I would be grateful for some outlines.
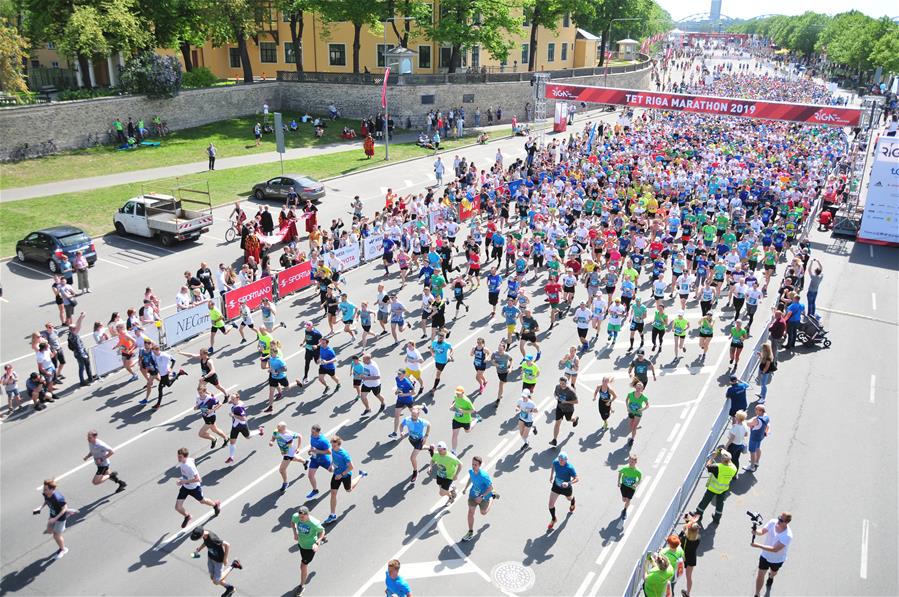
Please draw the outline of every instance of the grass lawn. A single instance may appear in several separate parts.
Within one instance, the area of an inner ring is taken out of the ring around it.
[[[110,187],[94,190],[0,203],[0,256],[10,256],[14,254],[16,242],[34,230],[55,225],[67,224],[81,227],[92,237],[113,231],[112,218],[114,213],[128,199],[141,193],[141,184],[159,191],[174,186],[172,179],[163,180]],[[264,164],[209,172],[205,171],[181,180],[181,185],[188,186],[192,183],[208,183],[213,203],[219,205],[247,197],[253,184],[281,174],[279,162]],[[301,173],[320,179],[356,172],[383,164],[383,145],[377,145],[374,159],[366,159],[361,150],[351,150],[284,161],[284,171]],[[412,143],[390,145],[391,161],[430,156],[432,152],[419,148]],[[474,142],[474,137],[470,136],[460,140],[449,140],[442,143],[445,149],[451,150]]]
[[[121,151],[105,146],[68,151],[56,155],[0,165],[0,189],[5,189],[86,177],[194,162],[206,161],[207,157],[205,150],[210,140],[215,144],[219,158],[275,151],[274,134],[265,134],[260,146],[256,148],[253,136],[253,126],[261,116],[252,116],[220,121],[197,127],[175,131],[163,139],[160,147]],[[339,136],[344,126],[358,127],[358,121],[339,119],[329,124],[322,139],[315,139],[311,124],[301,124],[298,131],[285,133],[286,148],[301,148],[338,143],[350,143]],[[284,122],[289,123],[292,117],[300,118],[299,114],[283,113]]]

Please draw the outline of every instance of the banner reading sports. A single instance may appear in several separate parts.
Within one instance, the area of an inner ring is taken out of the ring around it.
[[[256,309],[260,306],[262,298],[267,298],[272,301],[272,279],[268,276],[242,287],[227,292],[224,296],[224,318],[231,319],[239,315],[241,302],[246,302],[251,311]]]
[[[312,283],[311,276],[311,263],[307,261],[281,271],[277,275],[278,297],[282,298],[293,292],[300,290],[307,287]]]
[[[720,97],[642,91],[600,87],[548,83],[545,87],[546,98],[575,102],[585,102],[629,106],[637,108],[681,111],[772,120],[778,120],[831,126],[852,127],[858,126],[862,109],[856,108]]]

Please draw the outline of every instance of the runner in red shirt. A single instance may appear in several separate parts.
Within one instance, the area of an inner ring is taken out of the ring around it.
[[[561,298],[562,287],[556,276],[550,278],[545,287],[546,299],[550,306],[551,313],[550,314],[551,319],[550,326],[551,330],[553,326],[558,312]]]

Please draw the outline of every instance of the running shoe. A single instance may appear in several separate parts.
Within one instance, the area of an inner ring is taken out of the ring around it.
[[[298,597],[302,596],[304,590],[304,586],[302,584],[297,587],[297,588],[294,593],[294,597]]]
[[[552,439],[549,443],[550,446],[557,446],[557,441],[556,439]]]
[[[621,511],[620,519],[625,520],[627,516],[627,510],[626,508]]]
[[[574,500],[570,503],[569,512],[571,513],[575,512],[576,506],[576,504]]]
[[[579,417],[575,417],[572,423],[573,427],[577,427],[579,422]]]
[[[222,593],[221,597],[230,597],[234,594],[235,590],[235,586],[230,586]]]
[[[452,504],[455,500],[457,496],[457,492],[455,488],[456,487],[451,487],[450,490],[449,495],[449,499],[448,504]]]
[[[129,382],[132,382],[137,380],[138,379],[138,375],[133,373],[129,380]]]
[[[552,519],[548,525],[547,526],[547,532],[551,532],[554,528],[556,521],[556,519]]]
[[[69,549],[68,548],[64,548],[57,551],[55,558],[57,560],[61,559],[68,553]]]
[[[542,355],[542,352],[538,350],[535,357],[535,361],[539,361]]]
[[[308,471],[309,465],[309,461],[307,460],[303,460],[303,468]]]
[[[258,429],[258,435],[261,436],[264,434],[264,426],[260,425]]]
[[[433,457],[435,452],[435,448],[433,444],[430,444],[427,449],[431,457]]]
[[[473,540],[474,535],[473,531],[470,530],[462,537],[462,541],[466,542],[471,540],[472,538]]]
[[[398,434],[395,432],[391,432],[388,436],[388,437],[393,439],[398,437]]]
[[[360,417],[364,417],[369,415],[371,413],[371,409],[366,409],[361,413]]]
[[[225,461],[225,464],[231,464],[235,461],[234,460],[233,458],[229,456]]]
[[[312,489],[306,496],[306,500],[313,499],[316,495],[320,494],[318,489]]]
[[[148,400],[146,399],[141,399],[139,402],[140,405],[144,405],[148,404]]]
[[[416,481],[418,477],[418,472],[417,470],[413,472],[410,479],[410,483],[414,484]]]
[[[323,520],[322,524],[330,524],[336,521],[337,519],[337,515],[335,514],[330,514]]]
[[[430,413],[429,412],[429,410],[427,406],[426,405],[422,405],[422,411],[426,414]],[[420,389],[419,394],[421,393],[421,390]]]
[[[533,434],[536,436],[538,434],[538,430],[536,426],[533,426],[532,429]]]
[[[243,567],[239,560],[234,559],[231,565],[231,566],[236,569],[241,570],[243,569]]]
[[[120,493],[126,489],[127,485],[127,483],[123,481],[118,482],[118,487],[115,492],[116,493]]]
[[[217,444],[217,440],[216,438],[212,438],[211,441],[210,449],[215,449],[215,448]]]
[[[192,517],[189,513],[183,519],[181,526],[182,529],[186,527],[190,521]]]
[[[359,473],[360,478],[364,478],[368,476],[370,474],[366,471],[360,470]]]
[[[215,517],[219,516],[221,509],[221,502],[217,500],[213,503],[214,517]]]
[[[282,483],[280,489],[280,493],[285,493],[287,488],[288,488],[288,483]]]

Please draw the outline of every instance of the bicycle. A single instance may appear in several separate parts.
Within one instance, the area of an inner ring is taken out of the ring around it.
[[[109,133],[97,132],[99,133],[89,133],[86,140],[85,147],[97,147],[105,144],[107,141]]]
[[[58,147],[54,139],[50,139],[40,144],[39,148],[36,153],[39,157],[47,156],[58,153]]]
[[[231,225],[225,233],[224,238],[227,243],[230,243],[237,239],[240,235],[240,224],[234,220],[230,220]]]

